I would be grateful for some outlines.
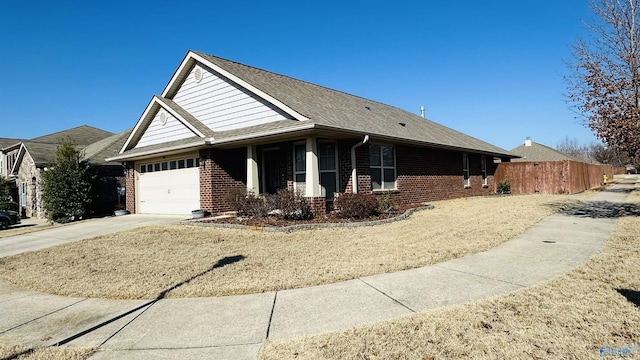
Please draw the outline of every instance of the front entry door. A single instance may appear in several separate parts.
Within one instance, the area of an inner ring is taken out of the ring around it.
[[[270,194],[275,194],[277,190],[281,188],[281,177],[280,164],[281,166],[280,151],[278,150],[265,150],[263,153],[263,165],[262,169],[263,175],[263,192]]]

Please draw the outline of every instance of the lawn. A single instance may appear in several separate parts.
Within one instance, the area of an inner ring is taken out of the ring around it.
[[[371,227],[319,229],[288,233],[276,233],[246,230],[206,228],[182,225],[146,227],[0,259],[0,278],[24,288],[60,295],[122,299],[152,299],[161,295],[169,297],[193,297],[235,295],[304,287],[429,265],[487,250],[525,231],[540,220],[564,207],[577,203],[593,194],[584,193],[570,196],[549,196],[541,195],[481,197],[434,202],[435,209],[419,211],[403,221]]]
[[[350,330],[291,340],[265,343],[260,353],[260,360],[285,359],[448,359],[460,358],[505,359],[599,359],[606,355],[619,359],[612,351],[632,351],[636,358],[640,353],[640,216],[620,217],[611,237],[602,250],[587,263],[564,276],[535,286],[490,299],[423,312],[396,320],[360,327]],[[637,192],[626,199],[640,205],[640,197]]]

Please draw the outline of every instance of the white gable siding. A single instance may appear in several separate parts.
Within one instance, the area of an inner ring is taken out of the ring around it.
[[[183,139],[195,136],[197,135],[163,108],[155,116],[151,123],[137,143],[136,148],[141,147],[163,143],[171,141]],[[160,120],[160,113],[162,112],[166,113],[167,117],[166,123],[163,126]]]
[[[193,74],[195,67],[191,72],[172,100],[214,131],[231,130],[286,119],[282,113],[260,101],[251,94],[244,91],[236,85],[228,82],[219,76],[208,67],[198,64],[204,75],[199,83],[195,81]]]

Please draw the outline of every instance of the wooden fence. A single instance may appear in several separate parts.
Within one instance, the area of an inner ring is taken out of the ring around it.
[[[603,175],[612,180],[615,174],[621,174],[625,173],[625,168],[615,168],[610,165],[598,165],[574,161],[566,160],[562,161],[536,162],[512,162],[500,163],[496,169],[495,178],[495,183],[505,180],[511,181],[511,194],[532,194],[536,193],[547,194],[573,194],[601,186],[603,179]]]

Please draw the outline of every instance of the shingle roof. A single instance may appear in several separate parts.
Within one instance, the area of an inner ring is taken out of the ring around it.
[[[31,139],[30,142],[54,144],[58,145],[66,141],[69,141],[74,144],[79,146],[88,145],[113,135],[113,133],[90,126],[86,125],[82,125],[74,128],[46,135]]]
[[[521,157],[521,158],[512,159],[511,162],[524,162],[557,161],[570,160],[583,162],[585,160],[570,156],[547,146],[531,141],[531,146],[524,144],[511,150],[512,153]]]
[[[57,144],[42,143],[38,142],[27,141],[22,143],[27,150],[33,160],[37,166],[43,166],[48,164],[52,162],[55,158],[56,154],[56,150],[59,145]]]
[[[24,139],[6,138],[0,138],[0,150],[7,147],[26,141]]]
[[[83,159],[86,160],[95,165],[104,165],[115,164],[104,159],[117,155],[128,137],[132,129],[128,129],[126,130],[86,146],[83,150]]]
[[[371,138],[391,139],[453,149],[472,150],[497,155],[511,155],[508,151],[424,118],[392,106],[292,78],[199,52],[194,53],[273,97],[287,106],[306,117],[313,123],[322,127],[362,134],[370,134]]]

